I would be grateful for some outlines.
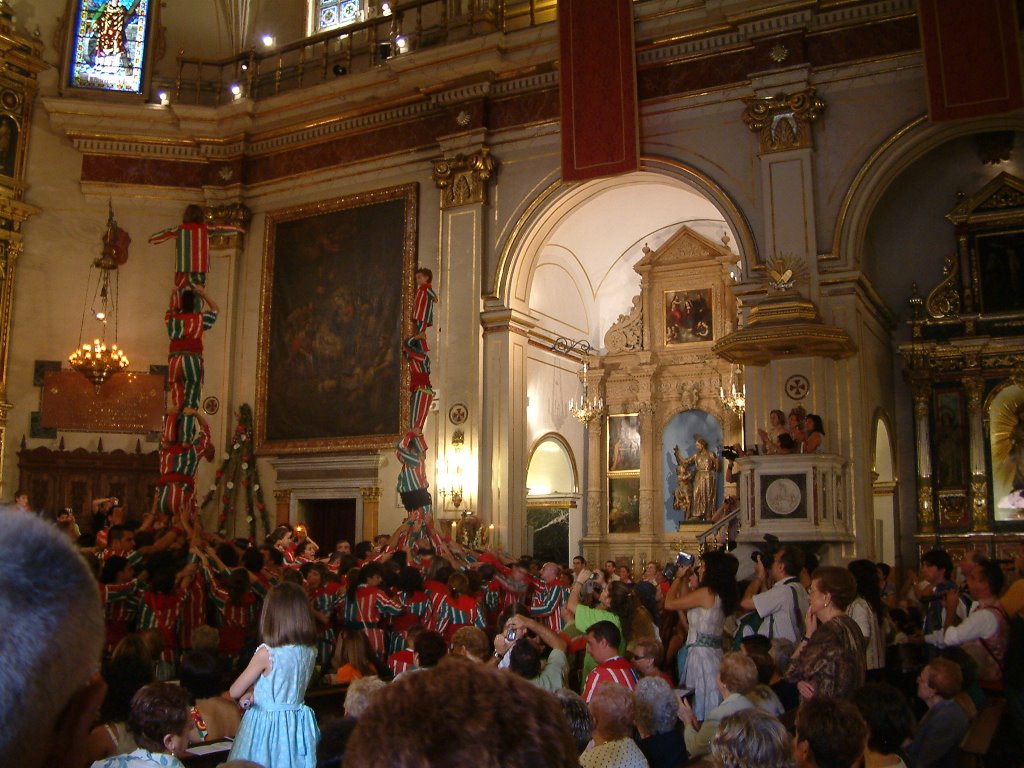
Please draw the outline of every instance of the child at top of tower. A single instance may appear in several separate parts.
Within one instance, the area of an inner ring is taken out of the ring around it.
[[[432,270],[421,267],[416,270],[415,277],[417,288],[414,300],[412,319],[417,334],[421,334],[429,327],[433,325],[434,306],[437,301],[437,296],[432,287]],[[424,338],[424,349],[426,349],[426,343]]]
[[[241,228],[229,225],[208,225],[205,221],[205,213],[203,207],[192,203],[186,207],[181,225],[162,230],[152,235],[149,239],[150,244],[158,244],[174,238],[176,242],[175,285],[182,288],[189,283],[193,285],[205,283],[206,274],[209,270],[209,239],[211,235],[225,235],[245,232]]]

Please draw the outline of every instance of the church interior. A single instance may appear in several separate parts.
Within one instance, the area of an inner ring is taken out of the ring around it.
[[[5,0],[0,9],[0,424],[3,498],[23,488],[35,510],[86,512],[93,498],[119,495],[139,517],[157,493],[161,436],[170,402],[167,311],[176,283],[176,246],[152,234],[179,227],[196,205],[210,233],[203,291],[219,313],[201,335],[201,392],[192,392],[214,448],[195,471],[194,492],[205,527],[261,539],[277,522],[305,523],[326,540],[388,534],[405,520],[396,447],[417,407],[426,408],[424,466],[437,530],[520,553],[642,565],[734,536],[742,548],[771,535],[816,546],[826,562],[859,558],[909,565],[933,546],[1006,558],[1024,530],[1024,123],[1017,4],[993,1],[966,22],[940,3],[910,0],[633,0],[590,13],[565,0],[173,0]],[[423,339],[430,352],[430,399],[409,404],[410,364],[401,352],[420,267],[430,269],[437,301]],[[787,430],[774,413],[817,416],[818,449],[786,456],[774,436]],[[68,360],[95,339],[127,358],[97,376],[95,360]]]

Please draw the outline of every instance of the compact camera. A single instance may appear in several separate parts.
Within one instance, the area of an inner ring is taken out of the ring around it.
[[[692,565],[695,561],[694,555],[684,551],[679,551],[675,560],[667,565],[663,572],[664,578],[668,581],[673,580],[678,570]]]

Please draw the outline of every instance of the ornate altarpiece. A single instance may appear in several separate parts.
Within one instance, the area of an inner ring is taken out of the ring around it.
[[[634,268],[641,276],[641,293],[633,299],[631,311],[621,316],[605,334],[606,355],[592,359],[588,377],[588,391],[602,394],[607,412],[590,423],[589,448],[587,535],[583,540],[584,554],[591,563],[610,558],[639,567],[651,560],[666,562],[679,548],[697,548],[697,534],[707,529],[709,522],[684,521],[681,525],[665,510],[671,509],[674,466],[671,443],[692,441],[696,435],[678,427],[682,414],[706,426],[711,450],[718,453],[722,445],[741,444],[742,419],[725,406],[718,393],[731,382],[735,366],[711,353],[713,342],[735,329],[736,305],[730,273],[739,257],[726,246],[712,241],[685,226],[655,251],[648,248]],[[639,425],[639,462],[617,460],[609,440],[609,424],[618,431],[620,422]],[[609,513],[627,489],[635,489],[636,499],[630,498],[637,519],[618,526]],[[724,487],[724,466],[718,468],[718,497],[735,491]]]
[[[972,194],[962,196],[947,218],[955,227],[956,252],[945,259],[942,281],[924,298],[916,292],[910,297],[912,341],[899,347],[913,395],[916,442],[918,545],[923,550],[939,545],[955,554],[978,547],[992,556],[1007,558],[1019,545],[1019,532],[1024,530],[1024,180],[1003,173]]]
[[[38,39],[21,37],[14,32],[12,10],[4,1],[0,0],[0,466],[4,459],[3,447],[6,443],[7,414],[13,406],[7,399],[7,371],[12,305],[17,263],[23,251],[22,224],[40,209],[24,201],[25,169],[32,113],[38,88],[37,75],[49,67],[42,57],[42,42]]]

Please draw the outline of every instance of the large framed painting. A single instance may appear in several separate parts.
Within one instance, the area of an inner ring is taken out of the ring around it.
[[[62,89],[81,90],[130,95],[144,98],[148,90],[150,71],[150,52],[151,36],[160,4],[155,0],[69,0],[68,35]]]
[[[989,432],[989,447],[992,473],[991,486],[996,521],[1024,521],[1024,388],[1012,383],[996,391],[991,398],[988,410]]]
[[[625,414],[623,415],[609,415],[608,420],[608,472],[631,471],[638,471],[640,467],[640,447],[639,414]]]
[[[417,185],[409,184],[268,214],[262,287],[257,384],[256,440],[258,450],[275,453],[376,449],[395,444],[408,418],[408,370],[402,363],[401,341],[410,334],[416,247]]]
[[[664,292],[665,332],[665,345],[684,344],[699,341],[710,341],[714,340],[713,313],[713,301],[711,289]]]

